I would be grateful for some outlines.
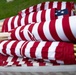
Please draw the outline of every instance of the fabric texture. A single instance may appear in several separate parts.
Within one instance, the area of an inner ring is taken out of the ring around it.
[[[2,32],[8,32],[8,31],[11,31],[13,29],[19,26],[28,25],[28,24],[34,24],[34,23],[38,23],[38,22],[50,21],[58,18],[62,18],[67,16],[69,16],[69,13],[68,12],[63,14],[62,14],[58,12],[58,10],[54,8],[48,9],[47,10],[42,10],[37,12],[33,12],[21,18],[19,15],[8,18],[6,18],[5,21],[4,20],[3,27],[2,27]],[[63,9],[62,11],[64,11]],[[61,14],[60,16],[59,14]],[[60,11],[60,10],[59,10]],[[58,13],[59,13],[59,14]],[[58,14],[58,15],[57,14]]]
[[[67,8],[70,14],[68,15],[71,15],[71,10],[74,9],[74,2],[64,2],[66,1],[61,2],[55,1],[51,2],[47,1],[48,2],[45,2],[32,6],[21,11],[19,13],[20,16],[23,17],[32,12],[34,12],[42,10],[46,10],[50,8],[57,8],[58,10],[65,9]]]
[[[76,16],[72,16],[70,17],[65,17],[61,19],[58,19],[50,21],[42,22],[28,25],[24,26],[21,26],[16,28],[11,31],[10,39],[11,38],[13,40],[25,40],[32,41],[30,40],[35,41],[43,41],[41,40],[46,41],[65,41],[72,42],[76,42],[76,37],[75,39],[76,35],[76,28],[75,30],[76,26],[76,24],[75,26],[76,22],[75,19],[76,21]]]
[[[32,41],[29,42],[25,41],[27,42],[23,41],[1,41],[0,44],[0,53],[3,55],[8,56],[23,57],[37,59],[46,59],[50,61],[52,60],[55,61],[60,64],[75,64],[76,63],[75,60],[74,53],[73,44],[72,43],[58,42],[43,42],[45,41],[40,42]]]

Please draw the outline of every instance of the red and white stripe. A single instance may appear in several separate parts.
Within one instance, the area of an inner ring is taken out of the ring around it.
[[[0,66],[8,66],[6,67],[11,66],[21,66],[25,67],[32,66],[32,67],[39,66],[49,66],[56,65],[60,65],[62,63],[58,63],[54,60],[52,61],[48,60],[46,61],[43,59],[36,59],[21,57],[23,58],[19,57],[13,57],[0,55],[1,62],[0,60]],[[48,61],[50,62],[47,62]]]
[[[22,44],[23,46],[24,41],[2,41],[0,44],[1,50],[0,48],[0,53],[4,55],[14,56],[18,56],[21,57],[20,51],[21,49]]]
[[[46,59],[52,62],[53,61],[55,61],[60,64],[64,64],[65,63],[66,64],[71,63],[75,63],[75,59],[74,55],[73,44],[72,43],[58,42],[48,42],[44,41],[40,42],[36,41],[38,42],[34,41],[28,42],[29,41],[24,42],[26,41],[5,41],[5,44],[4,41],[2,41],[1,43],[0,41],[0,45],[2,45],[1,54],[8,56],[9,55],[10,56],[23,57],[30,58],[35,59],[33,58],[38,59],[44,59],[42,60]],[[13,59],[11,58],[12,59],[7,59],[9,60]],[[10,64],[12,64],[11,62]]]
[[[11,31],[11,37],[10,35],[11,39],[18,40],[28,40],[28,41],[33,40],[42,41],[42,40],[46,41],[44,40],[49,41],[67,41],[76,42],[76,28],[75,30],[76,26],[76,16],[73,16],[69,17],[65,17],[63,18],[50,21],[42,22],[28,25],[24,26],[21,26]]]
[[[48,1],[46,2],[45,2],[32,6],[21,11],[19,13],[20,16],[24,17],[28,14],[32,12],[34,12],[42,10],[46,10],[52,8],[57,8],[58,10],[65,9],[67,8],[70,13],[71,16],[71,10],[74,9],[74,3],[72,2],[66,2],[62,1],[64,2],[53,1],[53,2]]]
[[[53,9],[42,10],[37,12],[33,12],[29,14],[22,18],[21,17],[17,15],[18,16],[15,16],[8,18],[5,19],[3,24],[2,31],[3,32],[7,32],[19,26],[21,26],[26,25],[32,23],[30,24],[34,23],[46,21],[50,21],[58,18],[62,18],[66,16],[70,16],[67,14],[68,15],[56,16],[55,14],[55,10],[57,9],[51,8]]]

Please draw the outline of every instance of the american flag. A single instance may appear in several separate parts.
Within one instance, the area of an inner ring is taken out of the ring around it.
[[[20,16],[23,17],[32,12],[34,12],[42,10],[46,10],[50,8],[57,8],[58,10],[65,9],[67,8],[69,12],[69,15],[71,15],[72,8],[73,10],[74,8],[74,2],[64,2],[66,1],[61,2],[55,1],[51,2],[47,1],[48,2],[45,2],[32,6],[21,11],[19,13]]]
[[[76,22],[75,19],[76,21],[76,16],[71,16],[69,17],[65,17],[63,18],[50,21],[41,22],[39,23],[31,24],[24,26],[20,26],[14,29],[9,33],[11,33],[10,38],[10,39],[15,40],[21,40],[32,41],[30,40],[34,41],[36,40],[39,41],[63,41],[72,42],[76,42],[76,37],[75,39],[76,35],[76,28],[75,30],[76,26],[76,24],[75,26]]]
[[[66,16],[69,16],[68,10],[67,9],[59,10],[58,10],[54,8],[51,9],[43,10],[37,12],[33,12],[29,14],[24,17],[21,18],[21,17],[17,15],[18,16],[15,16],[5,19],[4,24],[3,22],[2,32],[7,32],[11,30],[12,29],[16,28],[16,27],[25,25],[30,24],[41,22],[54,20],[55,19],[62,18]]]
[[[4,62],[6,58],[6,61],[11,65],[12,64],[13,66],[13,62],[11,61],[13,61],[13,57],[9,57],[8,59],[8,56],[20,57],[24,58],[25,56],[25,60],[27,58],[38,59],[39,60],[40,59],[44,61],[48,61],[50,64],[50,62],[54,64],[54,62],[57,62],[59,64],[63,64],[61,65],[66,64],[76,64],[75,58],[74,55],[74,51],[73,47],[74,49],[73,43],[59,42],[54,42],[40,41],[42,42],[36,41],[29,41],[31,42],[27,41],[29,42],[25,41],[0,41],[0,47],[1,45],[0,49],[1,47],[0,53],[5,56],[7,57],[4,57]],[[17,63],[17,61],[16,57],[14,61],[16,61]]]

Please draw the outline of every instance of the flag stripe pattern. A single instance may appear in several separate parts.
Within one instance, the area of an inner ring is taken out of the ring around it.
[[[25,67],[29,67],[30,66],[35,67],[38,66],[36,67],[43,66],[49,66],[60,65],[62,65],[56,62],[58,61],[54,60],[50,60],[38,59],[33,59],[24,57],[20,58],[22,57],[16,57],[4,56],[0,54],[0,60],[1,58],[0,65],[1,66],[8,66],[6,67],[11,66],[19,66],[23,67],[21,66]]]
[[[62,15],[62,17],[56,16],[55,12],[56,14],[56,9],[54,8],[51,9],[43,10],[37,12],[33,12],[29,14],[22,18],[21,17],[17,15],[18,16],[9,17],[11,18],[6,18],[4,21],[2,29],[2,32],[7,32],[19,26],[21,26],[26,25],[32,23],[30,24],[44,21],[49,21],[59,18],[61,18],[66,16],[70,16],[67,14]],[[58,13],[58,12],[57,11],[57,13]]]
[[[52,8],[57,8],[58,10],[65,9],[67,8],[70,13],[71,16],[71,10],[74,9],[74,3],[72,2],[60,2],[56,1],[50,2],[46,1],[48,2],[45,2],[32,6],[21,11],[19,13],[20,16],[23,17],[32,12],[41,11],[39,10],[44,10]]]
[[[51,60],[52,61],[53,60],[60,64],[68,64],[75,63],[75,59],[74,54],[73,44],[71,43],[57,42],[52,42],[40,41],[42,42],[34,41],[26,42],[28,41],[24,42],[26,41],[2,41],[1,40],[0,45],[2,48],[0,50],[1,52],[0,53],[3,55],[8,56],[23,57],[37,59],[46,59],[50,61]],[[68,58],[70,59],[67,59]],[[58,62],[59,61],[61,62]]]
[[[73,17],[65,17],[61,19],[58,19],[50,21],[42,22],[28,25],[24,26],[21,26],[12,30],[11,33],[10,38],[16,40],[25,40],[32,41],[30,40],[36,41],[34,40],[40,41],[44,40],[45,41],[67,41],[76,42],[76,30],[75,32],[76,24],[75,26],[76,22],[75,19],[76,21],[76,16],[71,16]]]

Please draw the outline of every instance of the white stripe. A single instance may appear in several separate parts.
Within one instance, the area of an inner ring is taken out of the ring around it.
[[[4,55],[6,55],[2,52],[3,46],[3,45],[8,41],[2,41],[0,44],[0,53]]]
[[[38,11],[37,13],[37,17],[36,18],[37,22],[41,22],[41,15],[42,11]]]
[[[66,2],[62,2],[61,7],[61,9],[66,9]]]
[[[62,16],[58,16],[58,19],[63,18],[63,14]]]
[[[55,23],[55,26],[57,34],[62,41],[69,41],[69,40],[66,36],[63,29],[62,22],[62,17],[61,19],[57,19]]]
[[[55,60],[55,55],[56,47],[58,46],[59,42],[52,42],[51,46],[49,47],[48,54],[48,59],[53,60]]]
[[[50,41],[55,41],[51,34],[49,29],[50,21],[46,22],[45,22],[43,26],[43,31],[46,38]]]
[[[13,65],[12,59],[14,58],[12,57],[8,57],[7,62],[8,62],[7,66],[12,65]]]
[[[34,61],[33,64],[34,68],[36,66],[39,66],[39,63]],[[37,73],[35,74],[37,75]],[[35,75],[34,73],[33,75]]]
[[[46,21],[50,21],[52,19],[50,18],[51,14],[50,16],[51,9],[47,9],[46,12],[45,17]]]
[[[17,28],[15,32],[15,35],[18,40],[22,40],[19,34],[19,33],[21,26]]]
[[[32,33],[37,40],[40,41],[41,39],[38,33],[38,29],[39,23],[37,23],[33,26]]]
[[[22,17],[26,16],[26,12],[25,14],[26,9],[24,9],[23,11],[22,9],[21,15]]]
[[[22,44],[25,42],[23,41],[19,41],[21,42],[18,42],[17,46],[16,44],[15,52],[17,56],[21,56],[20,52]]]
[[[33,6],[32,6],[30,7],[29,8],[29,12],[33,12]]]
[[[23,30],[23,34],[25,38],[29,41],[31,40],[28,34],[28,29],[30,25],[29,25],[25,26],[25,28]]]
[[[45,10],[49,8],[49,3],[51,2],[45,2],[44,8]]]
[[[54,1],[56,2],[53,2],[53,8],[57,8],[57,5],[58,1]]]
[[[33,21],[32,22],[34,12],[33,12],[29,14],[28,23],[32,23]]]
[[[24,25],[25,25],[25,20],[26,16],[24,17],[22,17],[21,22],[21,26]]]
[[[74,17],[69,17],[69,23],[71,31],[74,37],[76,38],[76,16],[72,16]]]
[[[28,43],[25,49],[25,56],[30,58],[31,57],[30,54],[30,49],[34,44],[34,42],[28,42]]]
[[[15,41],[10,41],[7,45],[6,49],[6,53],[11,56],[12,56],[11,52],[10,48],[11,50],[11,47]]]
[[[36,58],[40,58],[41,60],[42,56],[42,48],[45,46],[46,42],[40,42],[36,49],[36,50],[35,54]]]
[[[37,11],[40,11],[41,3],[37,5]]]
[[[19,16],[16,16],[14,22],[14,26],[15,28],[18,27],[18,20]]]
[[[13,18],[14,17],[11,17],[8,22],[8,31],[12,30],[11,29],[11,22]]]

